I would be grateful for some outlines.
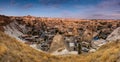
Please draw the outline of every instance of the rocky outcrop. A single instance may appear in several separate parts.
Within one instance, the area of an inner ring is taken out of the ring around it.
[[[107,43],[107,41],[103,39],[98,39],[100,40],[94,40],[91,42],[92,46],[93,49],[97,49],[103,45]]]
[[[14,21],[10,23],[5,26],[4,27],[4,32],[10,36],[22,41],[23,40],[25,39],[18,38],[26,32],[24,31],[27,31],[25,27],[25,25],[19,24],[18,21]]]
[[[54,52],[58,50],[66,48],[64,41],[64,39],[62,35],[58,34],[56,35],[55,35],[51,44],[49,52]]]
[[[106,40],[111,41],[113,41],[120,40],[120,27],[119,27],[113,31],[107,38]]]

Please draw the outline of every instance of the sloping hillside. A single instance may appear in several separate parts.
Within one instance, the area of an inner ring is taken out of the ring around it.
[[[30,47],[29,46],[22,43],[21,43],[13,38],[11,38],[3,33],[1,31],[0,33],[0,62],[44,62],[42,61],[49,60],[47,59],[51,56],[48,54],[46,54],[38,51]]]
[[[31,47],[28,46],[22,43],[21,43],[13,38],[10,37],[6,35],[2,32],[0,32],[0,62],[119,62],[120,60],[120,42],[118,41],[111,42],[103,46],[97,51],[94,53],[90,53],[78,55],[76,56],[77,55],[61,56],[52,56],[46,53],[43,53],[31,48]]]
[[[120,62],[120,41],[114,41],[116,42],[111,42],[107,44],[102,46],[99,50],[94,53],[82,54],[78,56],[75,56],[71,55],[73,56],[61,57],[63,59],[60,61],[71,62]]]

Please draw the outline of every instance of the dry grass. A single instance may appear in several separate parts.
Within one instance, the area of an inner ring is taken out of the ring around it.
[[[117,62],[117,61],[119,62],[120,50],[120,42],[114,41],[107,44],[103,46],[97,51],[94,53],[90,53],[78,55],[60,56],[52,56],[46,53],[40,52],[36,50],[35,50],[27,45],[26,45],[22,43],[21,43],[13,38],[10,37],[6,35],[2,32],[0,32],[0,62]]]
[[[3,53],[7,51],[7,50],[6,46],[4,44],[0,44],[0,55],[5,54]]]
[[[42,52],[36,51],[38,50],[35,50],[27,45],[26,45],[22,43],[21,43],[13,38],[10,38],[10,37],[6,35],[1,32],[0,33],[0,62],[40,62],[46,60],[48,60],[50,56],[49,54],[46,54]]]

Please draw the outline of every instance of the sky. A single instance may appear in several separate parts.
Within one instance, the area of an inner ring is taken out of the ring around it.
[[[72,18],[89,19],[120,19],[120,0],[0,0],[0,13],[1,15],[16,16],[24,16],[29,15],[41,17],[58,17],[62,18],[60,17],[67,18]]]

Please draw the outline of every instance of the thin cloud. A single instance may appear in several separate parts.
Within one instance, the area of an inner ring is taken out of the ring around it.
[[[33,4],[29,3],[31,4],[27,4],[23,6],[23,9],[28,9],[33,7]]]
[[[55,4],[59,5],[64,4],[69,1],[67,0],[38,0],[40,4],[45,5],[57,5]]]
[[[100,8],[105,8],[103,9],[108,8],[117,8],[115,7],[119,8],[120,6],[120,0],[106,0],[104,1],[97,6]]]
[[[93,6],[94,5],[89,6],[85,6],[87,7],[83,6],[83,7],[81,6],[77,6],[77,9],[79,9],[79,11],[84,10],[83,12],[85,12],[81,14],[81,13],[76,14],[76,17],[83,14],[85,16],[80,17],[83,18],[88,18],[88,19],[92,18],[96,19],[95,18],[99,19],[98,18],[102,19],[102,18],[106,19],[104,18],[109,19],[114,19],[115,18],[120,19],[120,14],[119,16],[120,12],[120,0],[105,0],[103,1],[98,4]],[[86,8],[82,8],[84,7],[85,7]]]
[[[10,5],[12,6],[14,6],[18,3],[14,0],[10,0]]]
[[[76,5],[77,3],[78,5],[81,0],[38,0],[40,5],[46,6],[59,8],[60,7],[65,4],[71,3],[69,4],[73,5],[75,4]],[[72,3],[73,3],[74,4],[72,4]]]
[[[120,14],[120,10],[118,11],[115,12]]]
[[[0,11],[2,11],[6,8],[2,8],[1,6]]]
[[[76,10],[78,11],[76,12],[70,12],[70,10],[68,10],[62,13],[62,16],[65,17],[71,17],[78,18],[93,19],[120,19],[120,0],[104,0],[95,5],[87,5],[89,6],[79,5],[78,4],[71,7]]]

